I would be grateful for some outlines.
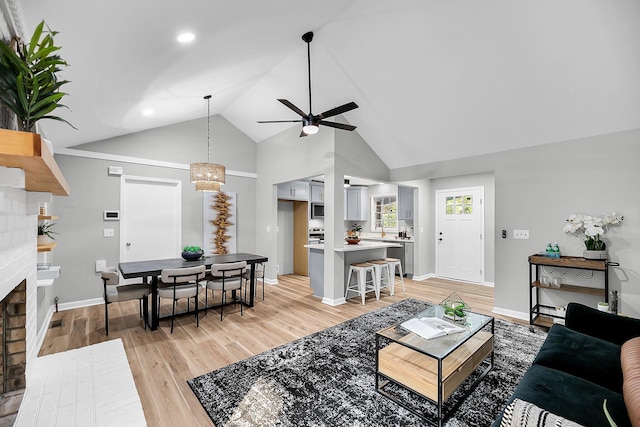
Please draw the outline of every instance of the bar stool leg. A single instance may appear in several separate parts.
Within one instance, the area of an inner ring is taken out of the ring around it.
[[[366,279],[366,270],[364,269],[359,269],[358,274],[358,282],[360,290],[362,302],[362,305],[365,305],[365,299]]]

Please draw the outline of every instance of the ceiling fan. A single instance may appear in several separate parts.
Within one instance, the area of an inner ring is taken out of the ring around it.
[[[306,113],[289,101],[285,99],[279,99],[277,100],[301,116],[301,119],[295,120],[257,121],[260,123],[273,123],[302,122],[302,131],[299,137],[304,137],[318,132],[319,125],[331,127],[344,130],[352,131],[356,129],[356,126],[328,121],[323,120],[349,111],[359,107],[354,101],[326,111],[317,115],[312,114],[311,103],[311,72],[310,49],[310,44],[313,39],[313,32],[308,32],[302,35],[302,39],[307,45],[308,67],[309,112],[308,114]]]

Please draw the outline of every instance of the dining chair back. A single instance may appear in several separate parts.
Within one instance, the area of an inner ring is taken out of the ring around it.
[[[120,302],[134,300],[139,300],[139,306],[140,316],[144,318],[144,324],[145,330],[148,311],[148,304],[147,297],[151,291],[149,284],[136,284],[120,285],[120,277],[116,267],[110,266],[101,272],[101,276],[103,283],[103,295],[105,306],[105,333],[108,337],[109,329],[109,318],[108,305],[115,302]]]
[[[221,315],[221,321],[223,318],[223,309],[226,302],[226,291],[234,291],[234,305],[241,297],[242,285],[244,281],[247,265],[246,261],[227,263],[217,264],[213,264],[206,284],[207,289],[205,299],[205,313],[208,306],[207,300],[208,290],[214,291],[218,290],[222,292]],[[243,315],[242,302],[241,300],[241,316]]]
[[[205,265],[199,265],[199,266],[162,270],[159,283],[158,294],[159,298],[172,299],[171,332],[173,332],[176,304],[179,299],[187,298],[187,311],[189,311],[189,299],[194,297],[195,303],[195,314],[197,327],[199,327],[198,306],[198,297],[199,281],[203,279],[205,275]]]

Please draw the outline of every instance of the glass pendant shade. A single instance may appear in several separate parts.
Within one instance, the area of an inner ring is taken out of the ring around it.
[[[215,182],[219,184],[225,183],[225,177],[226,173],[225,166],[219,164],[199,162],[201,163],[190,163],[190,179],[192,183],[196,183],[200,182],[204,183]]]
[[[220,183],[216,182],[196,182],[195,185],[195,189],[196,191],[209,192],[219,192],[220,190]]]

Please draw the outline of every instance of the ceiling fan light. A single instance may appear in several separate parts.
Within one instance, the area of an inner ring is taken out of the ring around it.
[[[308,135],[312,135],[318,133],[319,128],[318,125],[314,124],[305,124],[302,129],[304,133]]]

